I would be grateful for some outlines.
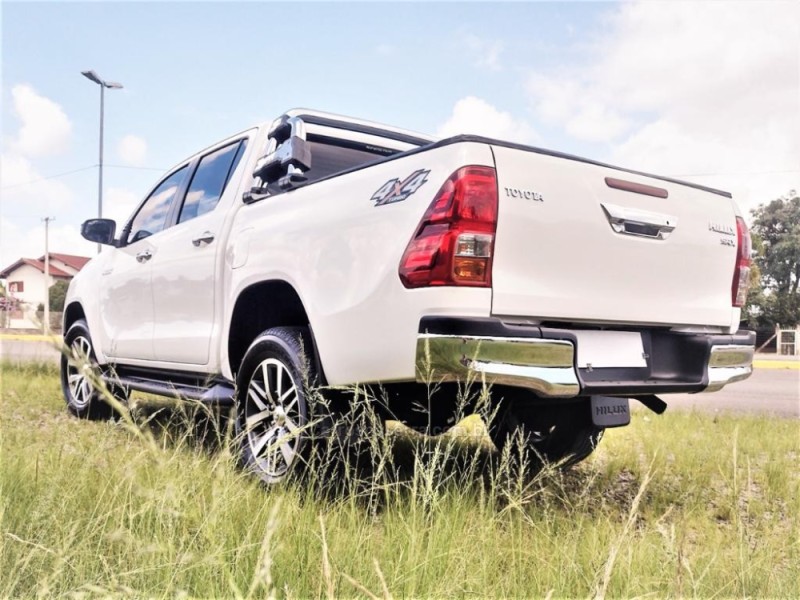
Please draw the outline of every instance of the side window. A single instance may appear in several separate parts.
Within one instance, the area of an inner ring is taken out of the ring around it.
[[[171,204],[187,173],[187,167],[183,167],[168,177],[155,189],[142,206],[132,221],[127,242],[132,243],[159,232],[165,228]]]
[[[243,153],[246,144],[246,140],[223,147],[205,156],[200,160],[189,187],[181,210],[178,223],[182,223],[211,211],[215,208],[232,173],[235,169]]]

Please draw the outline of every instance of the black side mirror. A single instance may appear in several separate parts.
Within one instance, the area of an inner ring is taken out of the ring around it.
[[[82,237],[89,241],[107,245],[114,245],[114,239],[116,228],[116,224],[113,219],[90,219],[84,222],[81,227],[81,233]]]

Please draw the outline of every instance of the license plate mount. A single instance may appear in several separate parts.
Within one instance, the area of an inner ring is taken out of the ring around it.
[[[574,332],[577,339],[577,368],[639,368],[646,367],[647,363],[645,358],[641,333],[637,332],[583,330]]]

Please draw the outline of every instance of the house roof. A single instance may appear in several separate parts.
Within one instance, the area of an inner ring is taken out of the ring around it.
[[[43,261],[35,259],[25,258],[21,258],[11,265],[2,271],[0,271],[0,278],[8,278],[8,276],[22,266],[27,265],[34,267],[44,274],[45,270],[45,266]],[[64,271],[53,265],[49,265],[49,272],[51,276],[58,278],[72,278],[73,275]]]
[[[51,259],[56,259],[79,271],[88,263],[91,258],[82,256],[57,253],[51,253],[50,254]],[[44,262],[44,254],[38,260]]]

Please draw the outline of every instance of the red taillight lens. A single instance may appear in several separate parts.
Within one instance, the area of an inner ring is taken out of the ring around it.
[[[491,277],[492,253],[497,220],[497,184],[495,168],[469,165],[458,170],[444,183],[432,201],[407,247],[400,263],[399,274],[404,286],[408,288],[455,285],[491,287]]]
[[[749,231],[747,225],[742,217],[736,217],[737,227],[737,252],[736,261],[732,284],[732,305],[735,307],[742,307],[746,302],[747,294],[749,286],[751,259],[751,240]]]

